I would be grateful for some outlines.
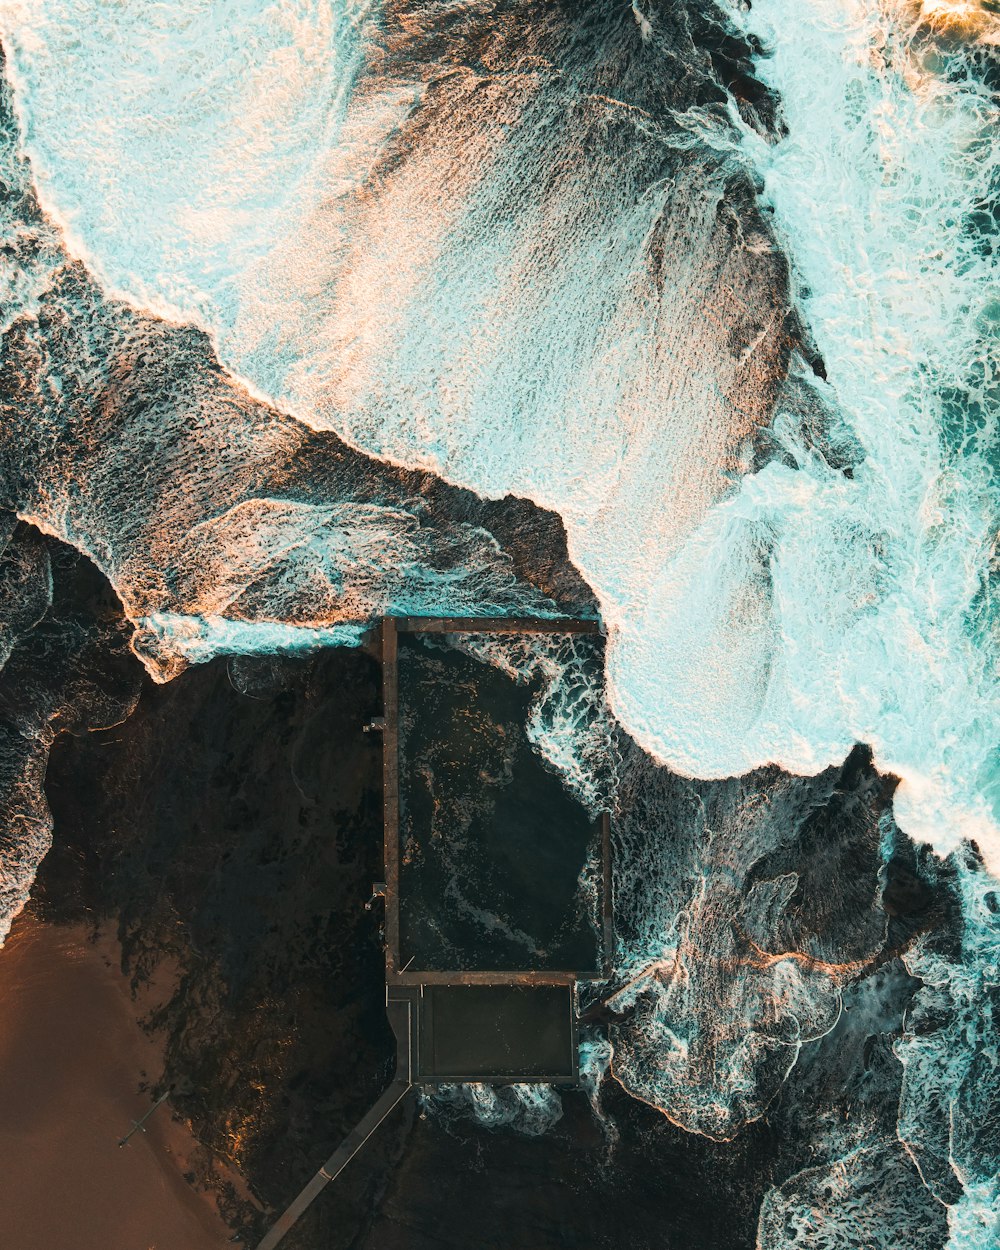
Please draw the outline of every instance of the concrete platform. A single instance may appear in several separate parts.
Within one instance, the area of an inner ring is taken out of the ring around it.
[[[421,996],[419,1048],[415,1078],[418,1082],[476,1082],[499,1083],[528,1080],[572,1084],[577,1080],[577,1044],[574,998],[572,986],[499,986],[451,985],[425,987]]]

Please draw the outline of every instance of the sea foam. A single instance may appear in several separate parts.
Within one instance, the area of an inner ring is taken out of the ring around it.
[[[448,17],[449,6],[422,7],[419,21],[338,7],[331,25],[306,5],[176,6],[166,11],[45,1],[4,9],[25,139],[45,204],[104,285],[140,306],[193,320],[209,328],[223,362],[258,394],[384,459],[431,470],[489,497],[523,494],[564,517],[572,557],[598,592],[609,629],[614,709],[660,758],[691,767],[671,745],[674,724],[686,739],[692,715],[667,687],[678,582],[664,572],[749,460],[749,439],[770,414],[783,351],[782,263],[753,217],[728,202],[732,171],[710,141],[725,116],[689,102],[664,70],[680,31],[644,36],[628,12],[601,13],[601,28],[580,32],[553,13],[497,33],[487,12],[472,14],[453,41],[423,44]],[[295,124],[300,99],[325,96],[331,117],[324,126]],[[486,74],[485,62],[510,65],[511,73]],[[227,28],[210,38],[213,19]]]
[[[820,350],[847,436],[859,447],[850,481],[798,451],[794,474],[773,465],[745,483],[725,508],[749,515],[737,528],[768,526],[771,663],[764,697],[746,744],[792,768],[809,768],[813,757],[836,749],[838,735],[872,743],[879,766],[903,778],[894,806],[902,828],[945,853],[974,837],[994,871],[999,870],[997,745],[1000,735],[997,619],[990,579],[1000,506],[997,478],[998,377],[995,201],[1000,165],[998,101],[985,82],[983,47],[939,38],[909,4],[763,1],[738,19],[768,48],[757,69],[780,96],[788,136],[770,147],[735,119],[774,212],[775,229],[792,258],[796,294]],[[984,30],[998,25],[984,10]]]
[[[664,10],[609,28],[599,57],[556,46],[559,73],[531,53],[534,39],[551,52],[552,29],[500,32],[523,40],[514,72],[491,78],[474,56],[429,44],[380,6],[267,3],[103,6],[41,0],[5,6],[0,27],[10,44],[25,139],[46,207],[108,287],[139,305],[206,325],[224,362],[256,392],[378,457],[436,471],[489,497],[518,492],[563,515],[572,556],[598,594],[608,631],[609,699],[622,724],[658,759],[689,775],[724,778],[769,761],[810,774],[843,758],[854,740],[872,743],[879,766],[902,777],[896,811],[906,831],[946,853],[971,836],[997,869],[997,653],[988,570],[998,513],[993,448],[996,396],[994,259],[980,220],[994,193],[996,104],[957,48],[936,46],[903,3],[766,0],[732,16],[765,43],[758,71],[779,94],[788,134],[769,144],[732,112],[700,108],[673,115],[665,80]],[[766,234],[726,215],[726,190],[740,169],[757,175],[794,268],[795,292],[825,362],[830,383],[797,379],[837,412],[841,439],[856,451],[849,475],[801,441],[794,404],[774,417],[779,454],[752,472],[746,439],[770,417],[779,365],[781,275]],[[629,69],[608,92],[600,63],[631,37]],[[427,38],[445,12],[421,10]],[[470,16],[469,44],[488,33]]]

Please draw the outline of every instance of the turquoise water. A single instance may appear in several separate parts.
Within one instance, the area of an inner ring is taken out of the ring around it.
[[[880,766],[902,777],[896,812],[908,833],[946,852],[973,836],[989,859],[997,845],[997,651],[989,565],[997,528],[995,212],[997,104],[975,52],[997,36],[988,10],[961,36],[934,35],[909,3],[764,3],[731,17],[767,47],[756,68],[778,96],[787,133],[777,144],[721,108],[687,110],[683,132],[692,159],[669,162],[649,105],[657,105],[655,16],[642,16],[647,59],[612,95],[598,90],[595,55],[584,52],[557,78],[541,63],[482,92],[464,61],[447,98],[430,100],[430,65],[388,39],[379,5],[258,3],[155,6],[87,6],[47,0],[4,8],[18,107],[44,206],[105,285],[140,306],[206,326],[224,363],[256,394],[382,458],[432,470],[486,495],[523,494],[563,516],[573,557],[597,594],[609,629],[608,694],[621,724],[657,758],[689,776],[724,777],[770,762],[807,774],[841,760],[855,741],[872,743]],[[716,221],[728,176],[751,169],[792,267],[792,295],[825,362],[828,384],[806,377],[852,460],[849,477],[801,437],[802,395],[780,397],[770,422],[781,453],[750,473],[746,439],[770,417],[778,326],[766,296],[776,285],[766,236],[723,239]],[[431,118],[408,162],[381,172],[419,103]],[[582,100],[574,142],[566,135],[568,98]],[[655,282],[647,259],[659,230],[663,272]],[[719,321],[743,318],[737,351]],[[620,153],[610,170],[599,144]]]

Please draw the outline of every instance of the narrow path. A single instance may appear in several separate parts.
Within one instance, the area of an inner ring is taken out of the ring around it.
[[[257,1250],[273,1250],[327,1185],[338,1176],[384,1121],[404,1100],[413,1088],[413,1011],[409,1001],[387,1001],[387,1014],[397,1041],[397,1061],[394,1079],[369,1111],[293,1200],[257,1246]]]

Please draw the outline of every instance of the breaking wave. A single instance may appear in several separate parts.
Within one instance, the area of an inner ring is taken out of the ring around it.
[[[609,632],[609,699],[625,727],[660,759],[688,775],[727,777],[768,762],[812,774],[843,758],[854,741],[872,742],[880,766],[902,778],[896,810],[906,829],[946,853],[971,836],[996,863],[998,700],[989,567],[997,519],[994,253],[997,113],[983,33],[974,46],[938,35],[909,3],[767,0],[731,17],[764,49],[756,69],[779,97],[785,129],[777,143],[735,108],[683,98],[668,76],[684,38],[665,6],[594,19],[586,41],[539,8],[497,29],[471,9],[455,33],[442,6],[422,9],[418,32],[394,4],[307,6],[247,0],[224,16],[213,5],[95,7],[85,20],[62,0],[5,7],[26,142],[47,208],[108,287],[142,306],[206,325],[225,364],[258,394],[378,457],[438,473],[491,498],[516,492],[560,512],[573,558],[597,594]],[[749,168],[792,260],[794,293],[824,362],[828,383],[797,370],[771,415],[784,349],[783,266],[765,226],[732,195]],[[803,433],[804,409],[826,412],[822,445]],[[764,464],[751,462],[750,436],[772,425]]]
[[[487,1128],[508,1128],[529,1136],[539,1136],[547,1132],[561,1119],[563,1112],[560,1095],[552,1086],[533,1084],[515,1084],[496,1087],[479,1083],[445,1084],[421,1092],[423,1107],[448,1120],[474,1119]]]
[[[572,16],[531,5],[498,27],[490,10],[469,9],[455,30],[452,5],[422,6],[413,21],[398,5],[337,6],[329,22],[307,6],[261,2],[226,8],[224,37],[208,38],[212,5],[153,10],[98,6],[83,24],[72,5],[48,0],[4,11],[27,147],[46,207],[106,287],[141,307],[205,325],[224,364],[257,395],[387,461],[433,472],[491,498],[517,493],[560,513],[571,555],[597,594],[609,632],[612,704],[630,729],[667,759],[664,725],[686,735],[692,716],[664,694],[664,666],[681,643],[669,614],[676,597],[663,573],[751,457],[750,439],[768,418],[786,353],[783,264],[750,202],[743,172],[698,139],[698,127],[726,128],[723,95],[691,39],[686,15],[662,10],[647,30],[626,7]],[[298,124],[299,108],[322,97],[336,102],[323,125]]]
[[[1000,709],[994,552],[1000,512],[998,436],[1000,306],[996,299],[1000,154],[996,49],[937,36],[913,5],[897,3],[765,0],[739,19],[768,49],[757,70],[779,95],[787,134],[770,146],[746,125],[739,128],[793,265],[793,288],[823,359],[843,443],[854,448],[849,475],[808,452],[779,403],[775,426],[784,457],[742,483],[738,495],[720,509],[703,556],[713,551],[732,595],[756,587],[765,647],[746,634],[728,654],[743,655],[763,694],[743,741],[752,760],[764,755],[798,771],[840,754],[852,739],[873,744],[879,767],[902,778],[894,809],[905,831],[946,853],[973,837],[994,869],[1000,869],[998,828]],[[767,577],[747,578],[748,549],[767,551]],[[709,630],[707,645],[719,659],[734,640]],[[1000,22],[983,9],[982,22],[996,35]]]

